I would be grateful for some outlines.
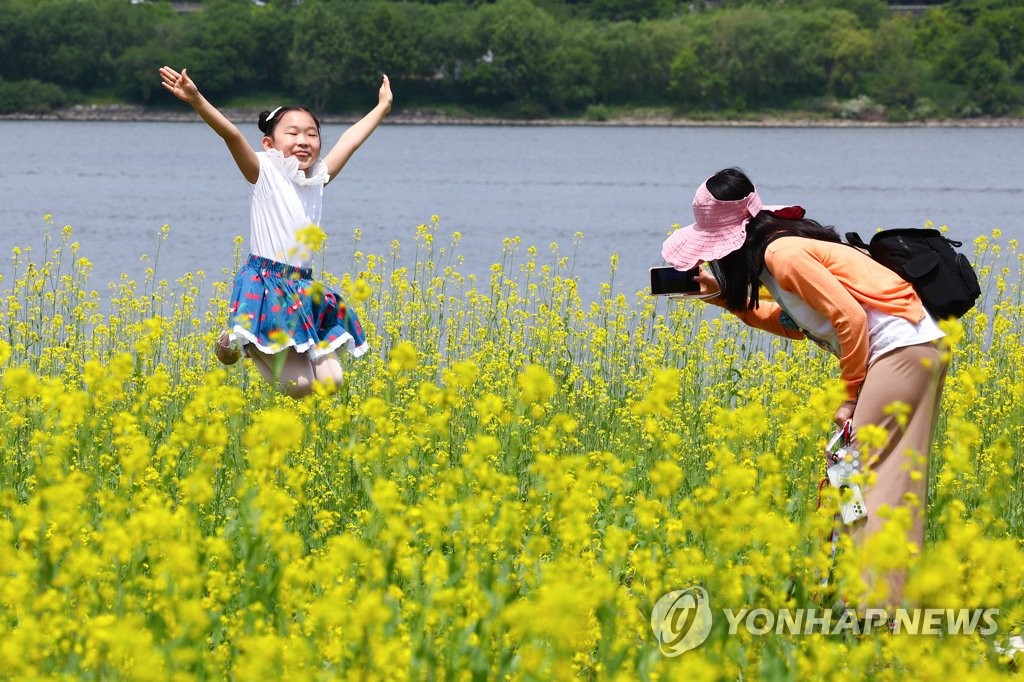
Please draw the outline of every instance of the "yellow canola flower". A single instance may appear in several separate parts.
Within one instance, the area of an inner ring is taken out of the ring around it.
[[[556,388],[554,379],[546,369],[536,364],[528,364],[518,376],[516,381],[520,391],[521,400],[528,405],[533,405],[537,403],[545,403],[554,395]]]
[[[305,429],[303,423],[293,411],[279,408],[274,408],[257,413],[251,426],[245,433],[244,440],[254,467],[275,468],[281,464],[286,453],[299,449],[304,439]]]
[[[418,360],[418,352],[415,346],[409,341],[401,341],[392,348],[389,354],[388,368],[390,373],[394,374],[405,371],[410,371],[416,368]]]
[[[293,339],[284,329],[275,329],[269,333],[268,337],[272,344],[276,348],[283,348],[289,345]]]
[[[485,393],[480,398],[475,401],[474,405],[478,414],[481,424],[487,425],[496,420],[502,422],[506,422],[508,415],[506,408],[505,403],[501,396],[491,393]]]
[[[326,233],[317,224],[311,224],[296,231],[295,237],[298,242],[305,247],[308,252],[319,253],[323,248],[327,238]]]
[[[684,474],[680,466],[674,462],[666,461],[656,462],[649,475],[650,480],[656,496],[662,498],[669,497],[677,491],[683,479]]]
[[[314,281],[309,288],[308,294],[313,302],[316,304],[320,304],[323,300],[324,297],[325,287],[323,283],[319,281]]]
[[[452,363],[450,370],[446,370],[444,377],[444,382],[458,388],[467,388],[471,387],[478,377],[480,372],[476,363],[471,360],[460,360]]]
[[[365,279],[359,277],[352,286],[351,295],[354,302],[361,303],[369,299],[372,294],[372,289]]]
[[[3,384],[6,400],[25,400],[39,395],[40,389],[38,377],[22,365],[7,369],[3,376]]]
[[[943,346],[947,348],[957,347],[962,341],[964,334],[964,325],[959,319],[953,318],[946,318],[937,322],[941,330],[945,335],[942,341]]]

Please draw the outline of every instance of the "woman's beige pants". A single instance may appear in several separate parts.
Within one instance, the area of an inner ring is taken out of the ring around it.
[[[862,462],[869,462],[870,469],[876,473],[876,481],[863,492],[869,517],[853,529],[854,544],[860,547],[887,522],[877,512],[883,507],[907,507],[910,493],[916,501],[910,506],[912,524],[906,539],[916,544],[919,550],[923,547],[925,507],[927,503],[928,463],[947,366],[937,342],[901,348],[886,354],[874,362],[868,370],[853,417],[854,433],[864,425],[873,424],[883,427],[889,434],[888,440],[881,448],[862,453]],[[905,571],[893,571],[889,576],[889,594],[886,605],[897,606],[902,599]],[[885,408],[896,402],[902,403],[910,408],[905,425],[899,425],[898,416]]]

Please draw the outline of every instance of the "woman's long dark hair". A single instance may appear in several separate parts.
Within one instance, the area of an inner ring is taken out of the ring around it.
[[[806,218],[796,219],[781,217],[767,210],[761,210],[746,225],[746,238],[742,247],[717,260],[723,277],[722,288],[727,307],[733,310],[755,309],[759,304],[760,281],[759,276],[764,267],[764,259],[767,246],[776,239],[787,236],[796,236],[841,243],[841,239],[834,228]],[[735,167],[719,171],[706,182],[708,190],[716,199],[724,201],[736,201],[744,198],[754,191],[754,185],[743,172]]]

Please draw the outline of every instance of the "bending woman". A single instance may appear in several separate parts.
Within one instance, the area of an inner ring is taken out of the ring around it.
[[[764,206],[750,179],[741,171],[727,168],[708,179],[696,192],[693,207],[696,222],[673,233],[663,245],[663,258],[678,269],[689,269],[702,262],[717,261],[722,282],[705,272],[698,277],[707,301],[728,309],[748,325],[791,338],[809,338],[837,355],[847,395],[833,417],[838,425],[852,419],[854,432],[871,423],[887,430],[887,441],[866,459],[877,480],[863,492],[869,516],[855,523],[852,531],[855,546],[862,547],[887,521],[878,513],[883,507],[908,509],[912,521],[906,539],[921,549],[924,533],[924,512],[927,499],[928,460],[948,360],[937,344],[943,334],[909,283],[862,252],[843,243],[835,230],[808,219],[800,206]],[[873,597],[891,607],[903,599],[904,571],[893,571]],[[910,407],[905,425],[886,407],[898,402]],[[771,293],[772,301],[760,300],[761,285]]]

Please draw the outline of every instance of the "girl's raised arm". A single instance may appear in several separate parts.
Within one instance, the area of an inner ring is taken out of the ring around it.
[[[159,70],[163,87],[183,101],[191,105],[200,116],[225,142],[241,173],[251,184],[255,184],[259,176],[259,159],[250,144],[236,126],[232,123],[201,94],[184,69],[180,73],[165,65]]]
[[[371,134],[391,109],[393,98],[388,77],[384,74],[382,84],[379,91],[379,100],[376,107],[345,131],[339,140],[324,158],[331,181],[338,174],[354,153]]]

